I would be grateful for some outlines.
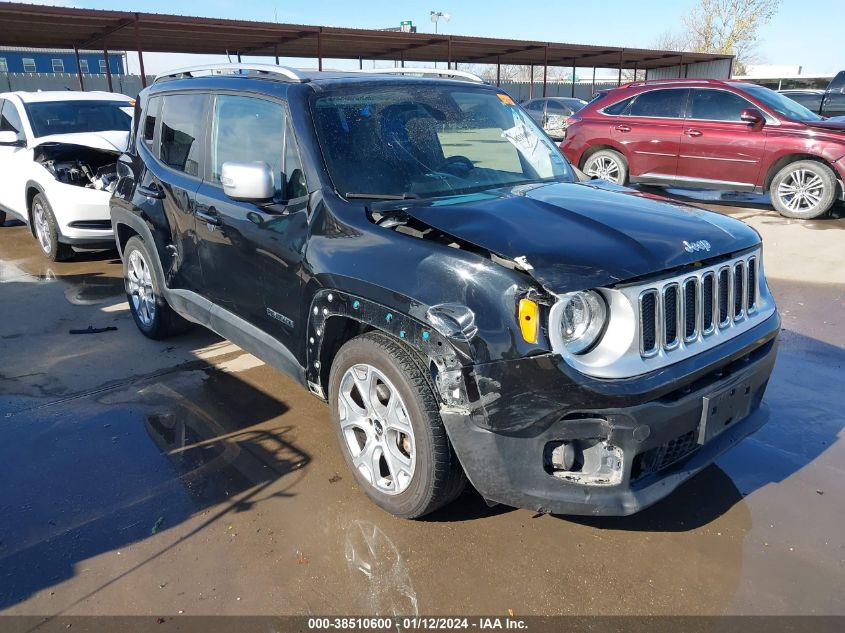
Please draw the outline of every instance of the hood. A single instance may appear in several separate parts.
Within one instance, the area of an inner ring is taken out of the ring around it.
[[[129,131],[101,131],[99,132],[85,132],[65,134],[55,134],[37,138],[35,147],[48,144],[61,144],[82,146],[112,152],[119,154],[124,152],[128,146]]]
[[[759,234],[742,222],[714,213],[652,195],[597,181],[584,183],[562,183],[514,188],[441,200],[423,201],[402,206],[402,210],[413,218],[459,239],[513,261],[550,291],[561,292],[608,285],[740,250],[760,243]],[[686,250],[684,242],[692,244],[706,239],[711,249]]]

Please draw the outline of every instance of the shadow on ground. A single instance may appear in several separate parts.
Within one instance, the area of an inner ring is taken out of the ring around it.
[[[308,465],[311,457],[288,439],[291,427],[262,424],[286,412],[287,406],[232,375],[199,361],[163,375],[84,399],[55,406],[33,407],[6,414],[3,423],[4,440],[0,449],[0,545],[0,610],[20,602],[32,594],[75,575],[78,563],[166,531],[210,507],[215,509],[184,540],[231,513],[248,512],[267,498],[292,496],[297,477],[291,474]]]

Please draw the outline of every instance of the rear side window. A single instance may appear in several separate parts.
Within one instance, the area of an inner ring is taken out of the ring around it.
[[[179,94],[166,96],[162,107],[159,158],[165,165],[193,176],[199,175],[199,168],[202,140],[205,128],[205,112],[206,96],[198,94]]]
[[[692,95],[689,118],[696,119],[722,121],[741,121],[740,114],[743,109],[756,107],[743,98],[731,92],[720,90],[694,89]]]
[[[153,141],[161,109],[162,99],[159,97],[153,97],[148,102],[146,110],[143,117],[142,130],[142,139],[147,147],[152,148]]]
[[[671,118],[682,118],[686,102],[687,90],[681,89],[668,89],[666,90],[655,90],[642,93],[636,96],[627,114],[631,116]]]
[[[603,112],[610,115],[620,115],[624,114],[627,109],[630,105],[634,98],[633,96],[629,98],[611,105],[604,108]],[[597,97],[603,99],[604,95]],[[595,97],[593,101],[597,100]]]
[[[547,105],[547,111],[551,114],[568,115],[572,115],[572,110],[566,106],[558,102],[554,101],[549,101]]]
[[[524,106],[527,110],[534,111],[543,111],[543,101],[534,100],[529,102]]]

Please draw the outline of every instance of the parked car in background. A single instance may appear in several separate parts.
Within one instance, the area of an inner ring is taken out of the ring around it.
[[[278,66],[235,64],[179,70],[158,78],[138,96],[136,142],[121,159],[121,178],[110,202],[117,246],[123,260],[128,306],[141,333],[156,340],[172,335],[190,321],[204,325],[286,373],[327,404],[341,451],[361,490],[383,509],[403,517],[420,517],[458,498],[467,478],[488,501],[555,513],[628,515],[659,500],[767,421],[760,404],[775,360],[780,319],[763,274],[760,235],[740,221],[600,182],[580,181],[555,145],[506,93],[483,82],[396,76],[416,69],[386,69],[370,73],[301,71]]]
[[[576,98],[554,97],[532,99],[522,104],[533,120],[544,129],[549,136],[556,140],[563,140],[568,118],[583,108],[588,102]]]
[[[825,94],[825,90],[819,89],[788,89],[777,91],[781,94],[789,98],[810,110],[816,113],[820,113],[823,98]]]
[[[751,83],[705,79],[676,79],[631,83],[610,91],[602,98],[591,103],[570,119],[562,149],[569,160],[589,175],[620,184],[631,182],[655,185],[770,193],[774,208],[785,217],[814,218],[828,211],[837,199],[842,200],[845,175],[845,123],[827,120],[775,91]]]
[[[113,243],[108,201],[117,181],[116,158],[126,149],[132,120],[130,114],[134,101],[125,95],[105,92],[40,91],[0,93],[0,224],[7,213],[27,223],[45,255],[56,262],[73,255],[73,246],[94,248],[110,247]]]
[[[803,105],[812,111],[824,117],[845,117],[845,70],[838,73],[831,81],[825,90],[801,90],[797,89],[783,90],[779,92]]]

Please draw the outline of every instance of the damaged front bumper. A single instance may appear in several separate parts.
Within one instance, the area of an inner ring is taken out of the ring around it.
[[[113,244],[114,238],[109,209],[110,192],[55,182],[46,193],[51,203],[59,228],[61,242],[78,246],[106,247]]]
[[[769,412],[760,404],[776,358],[779,317],[775,314],[763,323],[711,350],[646,375],[623,380],[595,380],[573,370],[558,356],[548,355],[477,365],[465,371],[465,381],[472,404],[468,413],[445,408],[441,414],[453,446],[472,484],[487,500],[549,513],[589,515],[630,515],[658,501],[766,422]]]

